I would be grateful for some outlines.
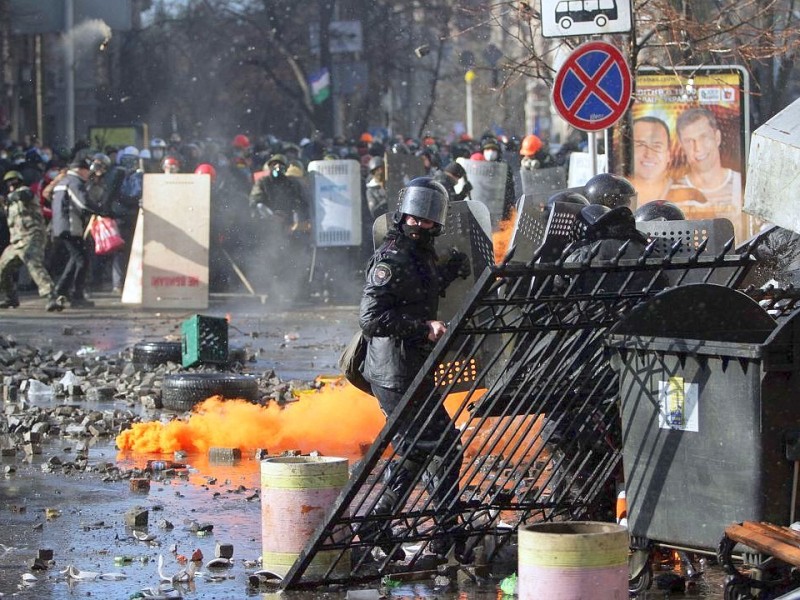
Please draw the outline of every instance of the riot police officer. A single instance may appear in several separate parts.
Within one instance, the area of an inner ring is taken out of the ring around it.
[[[584,196],[589,200],[590,204],[600,204],[612,209],[619,207],[627,207],[632,209],[636,206],[637,194],[636,190],[628,180],[620,176],[608,173],[601,173],[591,178],[584,186]]]
[[[441,233],[447,212],[448,196],[444,187],[429,176],[413,179],[401,193],[400,208],[393,218],[393,226],[369,262],[360,309],[359,324],[369,343],[362,371],[387,418],[393,413],[432,350],[433,344],[446,333],[446,324],[436,318],[440,293],[459,276],[466,277],[469,271],[467,256],[454,250],[442,260],[437,256],[433,240]],[[423,431],[417,431],[417,423],[404,422],[392,442],[398,458],[386,471],[386,490],[373,509],[374,514],[389,514],[398,508],[397,503],[409,489],[427,461],[427,480],[435,487],[432,491],[434,506],[445,506],[458,495],[458,478],[462,460],[459,434],[442,405],[435,409]],[[377,544],[388,553],[395,547],[389,530],[366,526],[360,533],[361,538],[377,535]],[[432,392],[432,377],[416,389],[419,398],[424,399]],[[450,452],[447,460],[434,454],[442,449],[456,448],[455,456]],[[405,555],[399,550],[389,556],[393,559],[402,559]]]

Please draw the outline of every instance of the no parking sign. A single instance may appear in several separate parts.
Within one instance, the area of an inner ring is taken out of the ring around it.
[[[567,59],[556,75],[553,91],[553,104],[560,115],[572,126],[583,131],[594,132],[608,128],[618,121],[626,113],[632,94],[632,76],[627,62],[621,52],[611,44],[599,41],[592,41],[577,47]]]

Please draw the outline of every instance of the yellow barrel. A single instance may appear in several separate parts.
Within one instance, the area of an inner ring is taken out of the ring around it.
[[[282,576],[286,575],[316,530],[322,523],[348,479],[348,461],[344,458],[298,456],[269,458],[261,461],[262,568]],[[347,575],[350,570],[350,554],[341,550],[317,552],[315,557],[305,572],[311,576],[322,576],[336,563],[330,575]]]
[[[614,523],[592,522],[562,522],[558,523],[541,523],[519,529],[518,578],[519,600],[623,600],[628,599],[628,557],[629,539],[627,529]]]

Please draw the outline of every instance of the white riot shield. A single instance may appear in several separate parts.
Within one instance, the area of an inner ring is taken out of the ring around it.
[[[458,158],[458,162],[464,167],[467,177],[473,188],[470,194],[471,200],[481,202],[488,208],[493,226],[502,219],[504,207],[506,182],[508,166],[505,162],[474,161],[470,159]]]
[[[553,193],[566,187],[567,183],[567,175],[565,167],[551,167],[553,168],[533,169],[521,169],[519,173],[521,178],[522,186],[522,192],[524,195],[538,198],[545,200],[550,197]]]
[[[360,164],[354,160],[311,161],[308,168],[312,181],[313,200],[311,204],[313,241],[316,247],[357,246],[361,244],[362,235],[361,218],[362,212]]]
[[[204,175],[186,174],[145,174],[143,182],[142,261],[142,305],[146,308],[179,308],[204,309],[208,307],[208,263],[210,228],[210,179]]]
[[[425,169],[422,157],[408,154],[400,154],[388,153],[385,155],[386,175],[387,179],[386,184],[388,212],[392,213],[397,209],[399,198],[399,193],[412,179],[426,175]]]
[[[569,160],[569,164],[568,187],[575,187],[582,186],[596,174],[607,172],[607,164],[606,155],[600,154],[596,156],[597,162],[597,170],[593,168],[590,154],[583,152],[571,152]]]

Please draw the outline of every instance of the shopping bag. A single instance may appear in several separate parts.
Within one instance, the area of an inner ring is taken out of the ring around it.
[[[360,370],[366,356],[367,348],[367,341],[360,329],[354,335],[343,351],[339,359],[338,366],[347,380],[354,386],[368,394],[372,395],[372,390],[370,385],[364,378]]]
[[[124,241],[120,233],[117,223],[114,218],[93,215],[90,225],[90,231],[95,243],[95,254],[100,255],[111,253],[124,245]]]

